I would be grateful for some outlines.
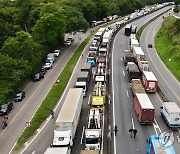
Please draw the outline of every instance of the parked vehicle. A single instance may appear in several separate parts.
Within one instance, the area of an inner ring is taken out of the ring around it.
[[[54,50],[54,55],[55,57],[59,57],[60,53],[60,50]]]
[[[180,109],[175,102],[164,102],[161,108],[161,114],[164,119],[169,127],[174,128],[179,128],[180,126]]]
[[[0,115],[7,115],[13,108],[13,103],[9,101],[8,102],[4,102],[0,107]]]
[[[173,147],[173,143],[171,143],[171,140],[168,140],[161,137],[163,136],[151,135],[148,140],[148,143],[147,154],[161,154],[159,153],[166,154],[175,154],[174,148]],[[169,145],[169,146],[164,147],[160,142],[160,140],[167,140]]]
[[[22,101],[25,96],[25,92],[24,91],[20,91],[16,93],[14,97],[14,100],[15,102]]]
[[[142,82],[144,87],[147,93],[148,92],[157,92],[158,83],[157,79],[153,73],[154,72],[143,71],[142,78]]]
[[[153,123],[154,121],[155,113],[155,109],[150,100],[147,94],[143,93],[137,93],[134,97],[133,99],[134,105],[135,110],[137,114],[137,117],[141,124],[146,124]]]
[[[72,42],[67,40],[68,41],[65,41],[64,45],[65,47],[70,46]]]
[[[54,53],[49,53],[47,56],[47,60],[49,60],[50,63],[54,63],[55,59],[55,57]],[[47,61],[47,62],[48,62],[49,61]]]
[[[42,66],[39,70],[39,72],[43,74],[44,76],[46,74],[47,70]]]
[[[70,88],[70,89],[65,99],[62,107],[56,121],[56,124],[54,132],[54,137],[51,147],[57,147],[61,148],[68,147],[68,148],[70,152],[73,145],[73,140],[75,136],[76,131],[79,120],[80,115],[83,101],[83,93],[82,88]]]
[[[69,38],[68,36],[67,41],[71,41],[71,43],[74,42],[74,38],[70,37]]]
[[[33,80],[34,82],[39,81],[43,78],[44,78],[44,74],[40,72],[38,72],[33,76]]]

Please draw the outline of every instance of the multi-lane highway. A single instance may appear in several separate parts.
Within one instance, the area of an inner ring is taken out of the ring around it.
[[[140,125],[138,121],[137,122],[137,117],[133,107],[132,95],[131,92],[130,87],[127,76],[126,70],[123,63],[122,58],[123,54],[123,50],[128,49],[129,49],[129,37],[125,36],[124,33],[124,27],[123,29],[119,31],[115,38],[112,50],[112,85],[113,93],[112,91],[113,101],[113,113],[114,121],[113,125],[117,124],[118,128],[118,131],[117,136],[114,136],[113,144],[114,146],[114,154],[125,154],[134,153],[132,154],[146,153],[147,145],[146,141],[148,137],[152,134],[155,134],[157,130],[158,131],[160,132],[160,128],[159,128],[157,123],[156,123],[152,125]],[[145,22],[149,20],[154,16],[164,11],[169,8],[164,8],[160,10],[137,20],[131,23],[139,28],[145,23]],[[130,137],[129,130],[133,125],[138,131],[137,135],[135,139]],[[158,97],[158,101],[156,98],[157,103],[161,101]],[[146,43],[144,39],[142,39],[142,43]],[[158,107],[157,112],[159,109]]]

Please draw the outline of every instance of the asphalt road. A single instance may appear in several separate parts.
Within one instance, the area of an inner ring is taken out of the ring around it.
[[[161,26],[162,24],[163,19],[161,15],[160,17],[153,22],[143,31],[141,39],[141,46],[147,58],[150,63],[151,69],[153,71],[157,78],[159,83],[159,86],[162,91],[165,95],[169,102],[170,101],[176,102],[179,107],[180,107],[180,84],[176,78],[174,77],[161,60],[156,51],[154,43],[154,38],[156,33]],[[156,101],[158,100],[157,98],[151,98],[153,97],[154,96],[150,96],[151,99],[155,101],[152,102],[154,106],[157,110],[156,111],[156,118],[157,122],[159,125],[162,132],[164,131],[168,131],[169,129],[166,125],[165,121],[164,121],[160,115],[160,108],[163,102],[161,101]],[[180,143],[178,143],[177,136],[180,136],[180,130],[178,131],[174,131],[174,133],[175,141],[173,145],[177,153],[180,151]],[[153,44],[153,48],[151,49],[147,48],[147,43],[151,43]],[[152,35],[149,34],[151,33]]]
[[[118,128],[117,136],[112,138],[113,142],[114,150],[114,154],[125,154],[134,153],[132,154],[146,153],[147,145],[146,141],[148,137],[152,134],[155,134],[155,130],[156,124],[150,125],[140,125],[136,117],[136,114],[134,110],[133,105],[132,96],[129,83],[128,80],[127,75],[122,59],[123,54],[123,50],[128,49],[129,49],[129,37],[124,35],[124,27],[123,29],[119,31],[115,38],[112,50],[112,87],[113,91],[112,95],[113,99],[113,115],[114,121],[113,125],[117,124]],[[169,8],[169,6],[151,14],[137,20],[131,23],[139,28],[145,23],[145,22],[149,20],[154,16],[161,13],[162,12]],[[138,131],[137,135],[135,139],[130,137],[129,130],[134,125],[135,127]]]
[[[8,125],[3,131],[1,127],[0,130],[0,147],[1,151],[0,153],[7,154],[11,149],[24,129],[25,129],[25,124],[28,120],[29,121],[40,105],[57,79],[60,73],[63,69],[65,65],[72,55],[75,50],[83,39],[79,41],[78,37],[80,34],[82,38],[83,38],[88,35],[89,32],[85,33],[86,34],[80,33],[79,34],[72,36],[76,39],[75,40],[71,46],[66,48],[63,49],[65,50],[62,50],[61,54],[55,62],[52,69],[49,70],[46,74],[44,79],[38,82],[31,82],[27,85],[25,89],[26,95],[25,99],[21,102],[18,102],[14,103],[14,108],[8,116],[9,117],[8,124]]]

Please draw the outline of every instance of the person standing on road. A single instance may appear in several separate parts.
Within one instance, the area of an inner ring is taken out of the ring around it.
[[[117,130],[117,126],[116,124],[114,128],[115,136],[116,136],[118,129]]]
[[[134,138],[135,138],[137,133],[137,129],[133,129]]]

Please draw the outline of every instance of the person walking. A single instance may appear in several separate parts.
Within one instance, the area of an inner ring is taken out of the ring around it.
[[[53,120],[54,116],[54,112],[55,111],[51,110],[51,113],[50,113]]]
[[[118,129],[116,124],[114,128],[115,136],[116,136]]]
[[[131,129],[133,128],[129,129],[130,135],[130,137],[132,137],[133,129]]]
[[[137,129],[133,129],[134,138],[135,138],[137,133]]]

